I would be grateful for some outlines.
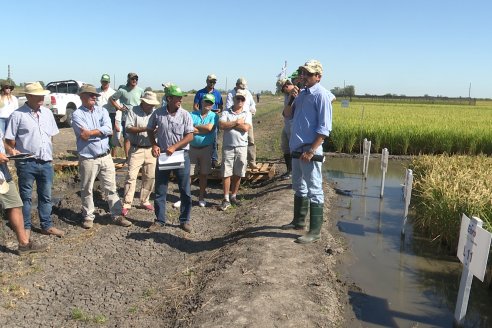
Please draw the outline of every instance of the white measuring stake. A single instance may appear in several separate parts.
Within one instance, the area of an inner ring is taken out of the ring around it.
[[[363,143],[363,163],[362,172],[365,177],[365,175],[367,156],[367,151],[366,153],[367,147],[367,142],[368,142],[366,138],[364,138]]]
[[[371,142],[366,139],[364,139],[364,166],[363,168],[364,178],[367,179],[367,177],[369,162],[370,154]]]
[[[384,148],[382,152],[381,159],[381,166],[382,174],[381,185],[380,198],[383,198],[384,191],[385,177],[387,171],[388,163],[389,152],[388,152],[387,148]]]
[[[457,256],[463,264],[463,268],[455,311],[455,324],[459,326],[463,325],[468,303],[473,277],[474,275],[483,282],[485,274],[492,236],[492,234],[482,228],[483,222],[480,218],[476,217],[468,218],[464,213],[462,216],[460,234],[457,252]]]
[[[408,213],[408,209],[410,204],[412,187],[413,181],[413,173],[411,169],[407,169],[406,178],[404,189],[404,215],[402,228],[401,233],[402,236],[406,235],[405,234],[405,226],[407,221]]]

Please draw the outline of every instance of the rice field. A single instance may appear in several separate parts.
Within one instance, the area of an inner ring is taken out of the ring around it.
[[[349,153],[358,153],[360,141],[364,138],[372,141],[372,152],[380,153],[383,148],[388,148],[390,154],[397,155],[438,154],[446,153],[451,154],[492,154],[492,101],[477,101],[477,106],[457,105],[413,104],[379,103],[363,102],[352,103],[349,108],[342,108],[340,102],[335,102],[333,111],[333,130],[328,141],[328,150]]]
[[[458,155],[454,156],[445,155],[433,156],[424,155],[413,158],[411,166],[414,176],[414,180],[411,205],[415,210],[414,226],[427,233],[429,237],[440,241],[454,249],[457,245],[462,212],[469,217],[476,216],[483,220],[483,228],[492,232],[492,179],[492,158],[483,155],[473,156]]]

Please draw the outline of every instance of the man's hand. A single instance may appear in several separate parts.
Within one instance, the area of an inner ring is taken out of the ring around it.
[[[82,140],[87,141],[91,136],[90,130],[87,130],[83,128],[81,128],[80,136]]]
[[[20,154],[20,151],[14,148],[8,147],[6,147],[6,153],[10,155],[15,155]]]
[[[160,147],[157,145],[153,145],[152,148],[152,155],[156,158],[160,156]]]
[[[298,97],[297,96],[299,93],[299,88],[297,86],[293,86],[295,87],[290,91],[290,95],[294,97]]]
[[[9,160],[9,158],[5,155],[7,154],[0,153],[0,164],[4,164],[8,162]]]
[[[174,145],[171,146],[166,149],[166,154],[169,156],[171,156],[176,150]]]
[[[314,153],[307,151],[308,152],[303,152],[300,158],[301,161],[308,162],[311,160],[314,155]]]
[[[245,120],[244,118],[238,118],[236,122],[238,123],[236,124],[244,124]]]

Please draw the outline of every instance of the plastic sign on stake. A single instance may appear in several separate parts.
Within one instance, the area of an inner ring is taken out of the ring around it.
[[[369,141],[366,139],[364,139],[364,149],[363,147],[364,157],[363,170],[364,178],[368,179],[367,178],[367,177],[369,162],[370,155],[371,141]]]
[[[366,148],[367,150],[367,142],[368,142],[366,138],[364,138],[363,143],[363,163],[362,172],[365,176],[366,165],[367,157]]]
[[[413,182],[413,173],[411,169],[407,169],[406,175],[406,179],[404,189],[404,201],[405,205],[404,210],[404,216],[402,228],[401,232],[402,238],[405,234],[405,227],[407,220],[408,215],[408,211],[411,199],[411,194]]]
[[[380,198],[383,198],[384,190],[385,176],[387,171],[388,165],[388,161],[389,153],[387,149],[388,148],[384,148],[382,152],[381,160],[381,164],[382,176],[381,185]]]
[[[464,213],[462,217],[459,241],[458,245],[457,256],[463,264],[463,270],[461,278],[457,302],[455,312],[455,322],[458,326],[462,325],[466,313],[473,276],[474,275],[483,282],[485,274],[492,236],[492,234],[482,228],[483,221],[476,217],[468,218]]]

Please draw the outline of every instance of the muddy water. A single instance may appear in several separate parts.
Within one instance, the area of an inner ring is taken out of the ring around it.
[[[361,289],[355,288],[350,293],[351,305],[361,327],[452,327],[455,307],[462,267],[455,256],[444,255],[429,241],[414,234],[411,224],[407,224],[405,239],[401,239],[401,231],[404,205],[402,198],[402,186],[407,162],[397,161],[390,161],[385,183],[384,198],[380,198],[381,175],[379,159],[371,159],[367,180],[363,179],[361,172],[362,160],[350,158],[330,158],[325,164],[326,174],[329,181],[342,191],[338,208],[339,217],[337,225],[347,239],[352,255],[351,260],[344,264],[340,273]],[[486,289],[478,279],[474,279],[465,323],[465,327],[492,327],[492,292]]]

